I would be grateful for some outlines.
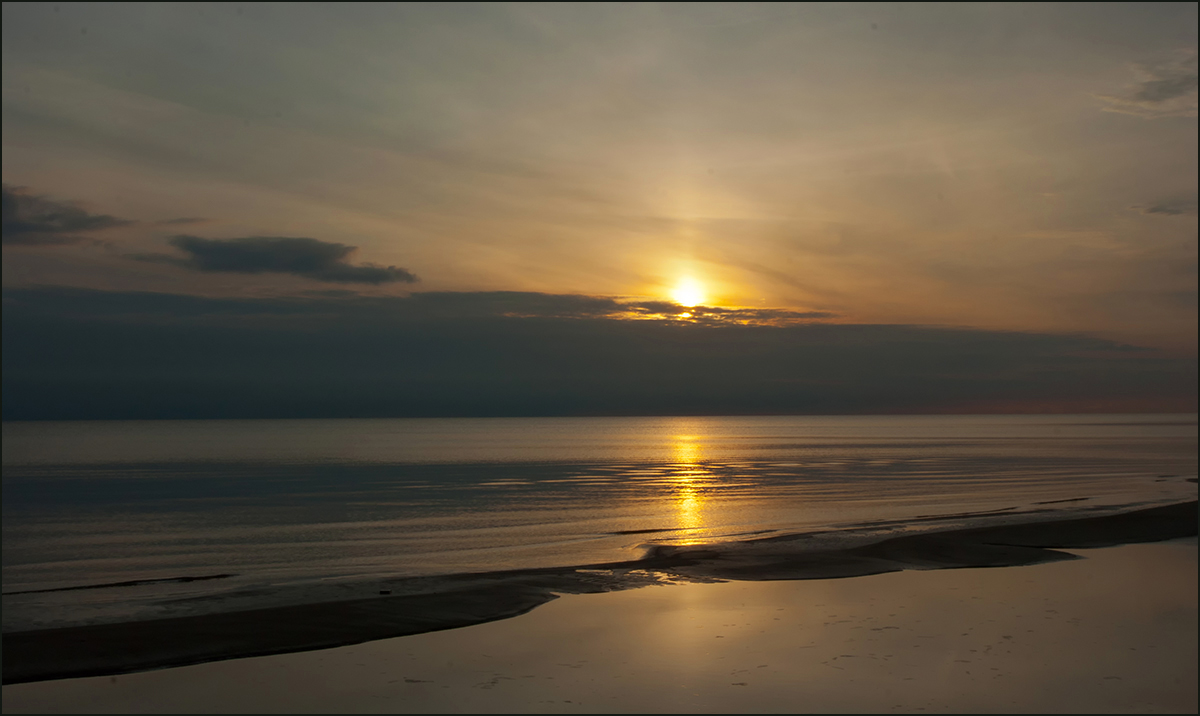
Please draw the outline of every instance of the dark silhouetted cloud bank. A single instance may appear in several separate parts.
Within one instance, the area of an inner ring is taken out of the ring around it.
[[[432,293],[401,297],[367,297],[333,291],[289,298],[205,298],[186,295],[43,288],[4,291],[3,369],[4,419],[225,418],[823,413],[1010,412],[1124,410],[1196,410],[1196,361],[1084,336],[895,325],[852,325],[809,322],[766,324],[658,319],[630,320],[626,305],[605,298],[524,293]]]

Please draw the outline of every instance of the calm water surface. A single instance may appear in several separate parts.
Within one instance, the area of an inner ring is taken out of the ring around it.
[[[739,541],[785,533],[823,531],[825,543],[987,521],[1048,518],[1196,498],[1196,415],[1092,415],[1084,416],[930,416],[170,421],[5,423],[3,427],[3,610],[5,631],[348,597],[389,578],[616,561],[637,558],[647,544]],[[92,589],[67,589],[130,581],[144,583]],[[176,581],[215,575],[220,579]]]

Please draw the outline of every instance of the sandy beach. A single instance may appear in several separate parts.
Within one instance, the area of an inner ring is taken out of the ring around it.
[[[595,594],[568,594],[517,617],[465,627],[315,651],[220,661],[146,672],[3,686],[5,713],[138,712],[1127,712],[1189,713],[1197,710],[1197,546],[1193,538],[1069,551],[1053,561],[1003,568],[915,569],[848,578],[680,584]]]

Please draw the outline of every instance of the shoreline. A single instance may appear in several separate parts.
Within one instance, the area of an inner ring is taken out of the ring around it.
[[[1076,551],[1078,559],[1007,569],[955,569],[894,572],[855,579],[738,581],[566,596],[522,616],[468,627],[322,650],[222,661],[122,675],[3,686],[4,713],[1031,713],[1196,713],[1196,538],[1183,539]]]
[[[740,543],[765,548],[720,552],[708,548],[658,547],[643,559],[625,562],[420,579],[425,592],[334,602],[136,622],[16,632],[3,636],[3,684],[11,684],[89,676],[104,676],[198,664],[220,660],[308,651],[459,628],[516,617],[563,595],[612,592],[671,582],[760,581],[831,579],[912,570],[1016,566],[1081,559],[1059,549],[1082,549],[1166,540],[1197,535],[1197,501],[1094,517],[905,535],[850,549],[818,551],[788,550],[786,541],[802,541],[802,535]]]

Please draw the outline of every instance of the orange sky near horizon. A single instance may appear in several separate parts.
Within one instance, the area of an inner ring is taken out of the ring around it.
[[[90,231],[87,242],[5,245],[4,286],[53,285],[220,295],[286,295],[331,288],[381,296],[424,291],[525,291],[823,312],[834,322],[936,325],[1087,334],[1194,356],[1196,349],[1196,10],[1192,4],[1021,5],[749,4],[298,6],[118,6],[5,4],[3,182],[29,194],[133,222]],[[162,257],[181,256],[168,242],[176,233],[223,241],[247,237],[302,237],[355,247],[350,263],[404,267],[418,283],[334,284],[310,274],[192,272]]]

